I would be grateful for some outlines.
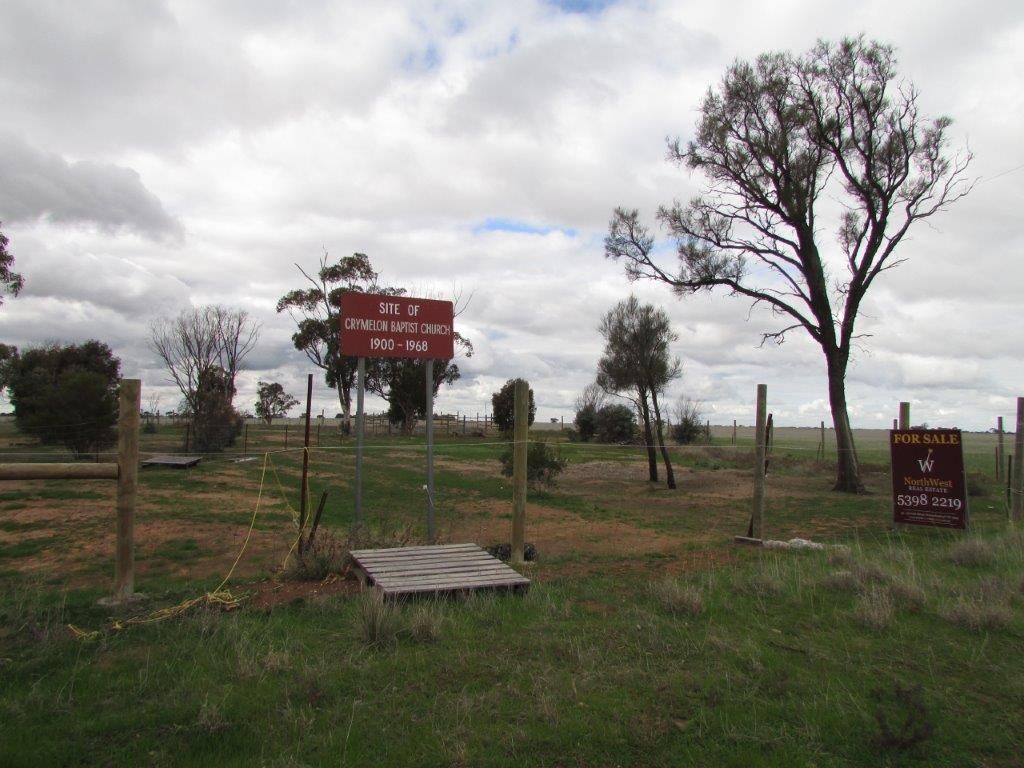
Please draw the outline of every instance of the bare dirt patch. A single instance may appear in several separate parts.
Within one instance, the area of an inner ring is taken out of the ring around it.
[[[653,553],[664,554],[680,547],[684,542],[678,537],[617,521],[601,521],[589,520],[576,513],[552,507],[529,503],[528,508],[528,539],[535,544],[540,552],[550,556],[559,556],[584,552],[596,555],[620,555],[627,558],[648,555]],[[479,500],[464,506],[462,519],[453,523],[450,535],[453,540],[468,540],[482,545],[506,541],[510,538],[512,501]]]

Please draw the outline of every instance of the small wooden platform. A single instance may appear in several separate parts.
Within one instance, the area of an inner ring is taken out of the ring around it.
[[[432,593],[466,592],[484,589],[505,589],[523,592],[528,590],[531,581],[474,544],[452,544],[382,549],[356,550],[349,552],[356,566],[356,572],[363,584],[377,586],[386,597]]]
[[[158,466],[180,468],[186,468],[193,467],[201,461],[202,457],[198,456],[164,455],[157,455],[141,461],[141,466],[145,467],[150,466]]]

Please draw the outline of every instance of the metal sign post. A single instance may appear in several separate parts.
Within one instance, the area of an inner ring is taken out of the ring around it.
[[[365,380],[365,357],[359,357],[357,363],[357,404],[356,427],[356,453],[354,487],[355,525],[358,527],[362,525],[362,471],[364,428],[364,402]]]
[[[426,486],[427,502],[427,529],[428,543],[433,544],[435,540],[434,495],[433,450],[433,371],[434,359],[428,359],[425,366],[426,370],[426,412],[425,416],[426,448],[426,468],[427,482]]]

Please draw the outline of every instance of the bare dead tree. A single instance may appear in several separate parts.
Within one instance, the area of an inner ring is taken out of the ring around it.
[[[179,389],[190,411],[196,413],[202,384],[215,372],[224,378],[230,398],[235,394],[235,379],[245,356],[254,348],[259,336],[260,324],[251,318],[245,310],[227,308],[220,306],[204,306],[183,311],[174,319],[160,318],[152,324],[150,337],[151,347],[162,359],[172,379]]]

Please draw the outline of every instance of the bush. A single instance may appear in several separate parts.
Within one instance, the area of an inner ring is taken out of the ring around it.
[[[332,573],[343,573],[348,564],[348,550],[331,531],[320,529],[310,545],[303,547],[297,547],[286,567],[285,572],[287,578],[304,581],[320,581]]]
[[[596,412],[594,421],[595,437],[599,442],[610,443],[627,443],[632,441],[636,430],[636,424],[635,415],[632,409],[624,405],[617,404],[604,406]]]
[[[708,441],[710,437],[701,412],[698,403],[688,399],[683,399],[676,405],[675,416],[676,421],[672,426],[670,431],[671,437],[676,443],[684,445]]]
[[[527,450],[527,480],[531,485],[550,484],[557,475],[564,469],[566,461],[550,448],[545,441],[535,441],[529,443]],[[512,477],[514,469],[513,449],[511,446],[499,457],[502,464],[502,474],[507,477]]]
[[[591,404],[587,404],[577,411],[574,422],[576,429],[576,438],[582,442],[588,442],[594,438],[597,426],[597,409],[595,405]]]

